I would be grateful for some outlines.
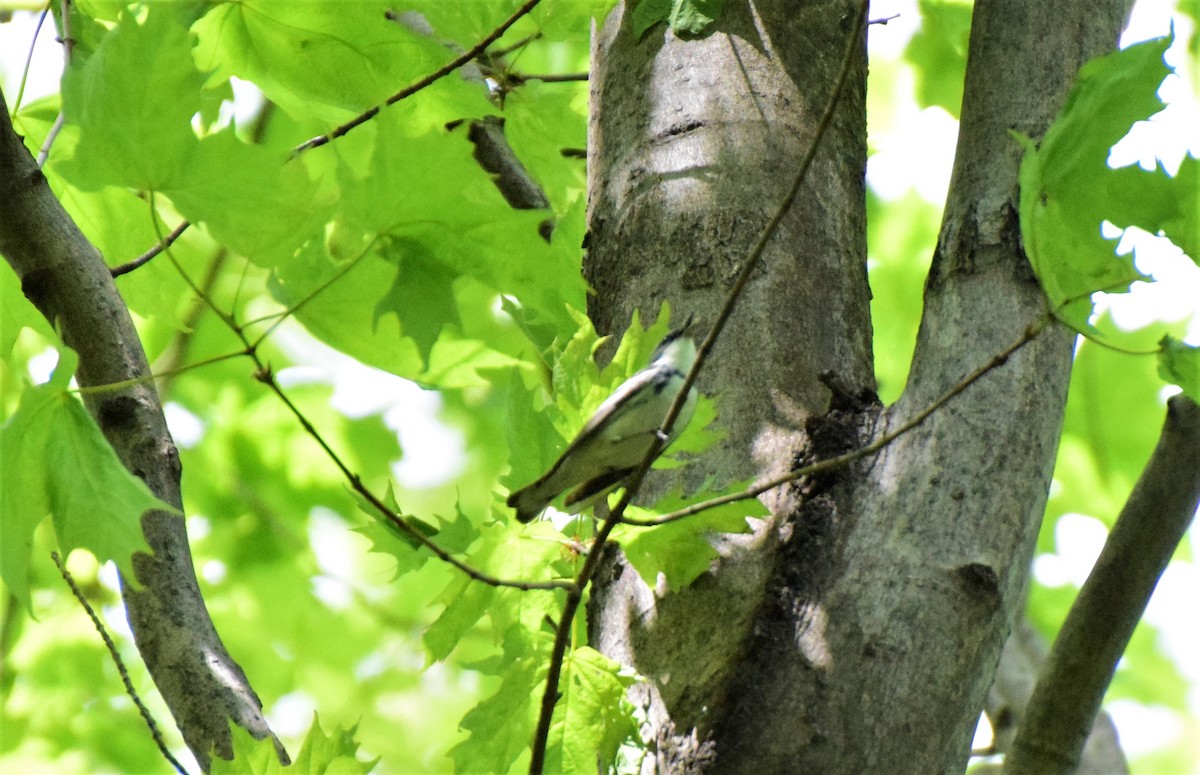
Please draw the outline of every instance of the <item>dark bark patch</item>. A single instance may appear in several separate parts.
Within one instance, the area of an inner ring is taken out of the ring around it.
[[[693,119],[672,125],[663,132],[660,137],[665,138],[683,135],[702,128],[706,125],[704,122],[696,119]]]
[[[136,421],[138,406],[136,401],[131,396],[114,396],[100,403],[97,413],[100,426],[107,433],[128,429],[134,425]]]
[[[997,605],[1000,597],[1000,581],[996,570],[990,566],[982,563],[969,563],[955,568],[954,572],[955,576],[968,592],[978,599],[992,605]]]

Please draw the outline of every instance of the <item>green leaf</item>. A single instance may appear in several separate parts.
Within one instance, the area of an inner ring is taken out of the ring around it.
[[[199,38],[196,60],[225,79],[232,75],[255,82],[270,99],[292,114],[339,121],[380,102],[413,80],[439,67],[454,56],[438,41],[387,19],[385,4],[373,2],[292,3],[269,0],[244,0],[234,3],[216,3],[192,28]],[[484,102],[484,86],[464,83],[461,78],[450,78],[440,87],[475,93],[477,104]]]
[[[519,370],[512,370],[507,392],[507,409],[504,415],[504,430],[510,452],[510,471],[501,481],[510,491],[515,490],[537,478],[563,450],[563,437],[543,415],[546,405],[546,396],[540,388],[532,390],[526,388]]]
[[[367,525],[354,529],[372,541],[372,551],[388,554],[397,560],[396,576],[417,570],[433,556],[421,542],[403,530],[391,520],[380,514],[375,506],[355,491],[354,496],[359,509],[369,516]],[[440,529],[415,516],[401,516],[403,520],[415,530],[430,539],[437,539],[440,546],[451,552],[457,548],[446,544],[445,537],[440,535]],[[394,514],[402,514],[390,482],[383,501]]]
[[[723,9],[725,0],[674,0],[669,19],[669,24],[673,32],[680,37],[701,37],[709,31]]]
[[[441,615],[426,631],[423,638],[431,660],[443,660],[485,615],[490,619],[496,643],[509,636],[515,630],[530,633],[538,632],[545,617],[557,615],[560,595],[543,592],[534,595],[512,588],[495,588],[470,579],[460,572],[434,601],[446,605]],[[548,523],[538,523],[514,532],[505,522],[496,521],[480,528],[480,539],[467,559],[472,566],[493,576],[507,580],[545,581],[566,576],[571,569],[564,567],[563,562],[569,557],[563,546],[562,535]]]
[[[133,552],[150,552],[141,531],[140,518],[147,510],[177,511],[151,494],[145,483],[128,472],[81,403],[66,389],[78,359],[71,350],[63,349],[58,367],[49,383],[25,391],[18,409],[0,429],[0,448],[4,462],[0,522],[4,534],[0,546],[0,573],[9,589],[27,608],[30,604],[27,582],[29,555],[34,528],[50,513],[64,556],[77,548],[87,548],[99,561],[113,560],[129,582],[136,582],[132,564]]]
[[[564,317],[556,309],[565,300],[582,309],[584,285],[579,270],[578,241],[569,245],[562,236],[547,245],[537,232],[546,211],[513,211],[475,160],[464,132],[447,133],[442,127],[422,132],[405,123],[402,111],[389,109],[371,123],[379,135],[365,147],[339,146],[338,178],[341,194],[329,248],[334,256],[347,257],[359,254],[365,244],[384,236],[407,241],[406,254],[418,242],[428,261],[438,263],[446,270],[558,315],[560,326]],[[581,224],[584,212],[581,208],[568,214]],[[348,138],[362,146],[367,145],[366,135]],[[365,169],[360,155],[370,159]]]
[[[286,771],[279,762],[272,743],[267,740],[257,740],[249,732],[239,725],[233,723],[230,727],[235,758],[231,762],[221,757],[215,749],[211,753],[210,775],[281,775]]]
[[[422,636],[431,662],[444,660],[465,636],[488,612],[496,596],[497,589],[474,581],[464,574],[459,574],[434,602],[445,602],[445,610]]]
[[[972,4],[958,0],[920,0],[919,5],[921,25],[906,47],[904,57],[913,67],[913,73],[916,77],[915,92],[920,106],[940,106],[957,118],[961,107],[967,50],[972,16]]]
[[[684,588],[709,569],[718,555],[708,538],[717,533],[749,533],[747,518],[765,516],[768,512],[757,499],[748,499],[727,504],[658,526],[642,527],[631,525],[617,526],[612,535],[621,546],[626,557],[648,586],[656,588],[659,574],[663,574],[670,589],[677,591]],[[707,490],[707,485],[687,499],[677,490],[656,503],[654,512],[631,506],[627,512],[631,517],[650,519],[720,495]],[[728,494],[749,488],[751,482],[742,482],[726,488]]]
[[[572,310],[571,314],[580,325],[566,342],[556,341],[550,345],[546,358],[552,361],[549,371],[550,391],[539,378],[532,387],[526,385],[523,371],[513,371],[508,386],[505,432],[510,450],[510,474],[503,482],[513,490],[535,479],[554,461],[588,416],[583,406],[585,391],[608,394],[596,384],[600,374],[591,355],[599,341],[585,314]]]
[[[292,765],[284,771],[290,775],[349,775],[353,773],[364,775],[372,770],[379,760],[364,762],[357,758],[359,744],[356,738],[357,724],[347,729],[335,727],[331,734],[327,734],[321,729],[318,716],[314,711],[312,723],[300,751],[293,761]]]
[[[246,729],[236,724],[230,724],[234,756],[232,761],[223,759],[214,749],[211,756],[210,775],[336,775],[365,774],[373,768],[374,763],[364,763],[354,758],[357,746],[353,739],[354,727],[348,731],[336,730],[333,736],[324,736],[314,712],[314,719],[299,755],[290,767],[281,764],[272,741],[255,739]]]
[[[458,275],[431,255],[420,242],[406,237],[386,241],[383,253],[400,265],[392,284],[375,306],[375,324],[386,315],[393,315],[401,324],[402,333],[415,342],[422,357],[427,360],[444,327],[462,328],[452,287]]]
[[[192,62],[190,36],[169,3],[148,5],[142,23],[128,10],[82,67],[71,66],[63,77],[63,107],[67,120],[80,127],[80,140],[73,159],[62,163],[63,173],[82,188],[94,190],[106,185],[156,190],[185,182],[189,161],[199,144],[191,127],[191,118],[201,107],[200,92],[205,79]]]
[[[1166,381],[1179,386],[1188,397],[1200,403],[1200,347],[1189,345],[1168,335],[1160,343],[1161,349],[1158,359],[1158,373]]]
[[[638,0],[632,14],[633,31],[636,37],[640,39],[647,31],[660,22],[665,22],[670,18],[673,8],[673,0]]]
[[[7,360],[22,329],[27,327],[32,329],[51,341],[56,341],[58,337],[46,320],[21,292],[20,281],[6,261],[0,269],[0,358]]]
[[[189,155],[182,179],[161,188],[184,216],[194,223],[203,224],[218,241],[261,266],[270,267],[292,256],[299,245],[324,226],[329,213],[327,206],[318,204],[315,199],[316,188],[302,164],[286,163],[286,156],[258,145],[247,144],[238,139],[232,127],[202,139]]]
[[[1134,268],[1132,256],[1114,256],[1115,244],[1101,237],[1101,222],[1122,212],[1131,217],[1138,209],[1125,204],[1136,196],[1114,188],[1107,162],[1110,148],[1127,133],[1133,122],[1146,119],[1163,106],[1155,93],[1168,72],[1162,58],[1171,41],[1170,37],[1148,41],[1091,61],[1083,67],[1064,108],[1035,150],[1031,141],[1018,138],[1027,148],[1020,170],[1020,219],[1025,249],[1043,288],[1060,315],[1079,330],[1090,330],[1091,292],[1122,292],[1143,275]]]
[[[1151,172],[1134,166],[1112,170],[1109,185],[1112,191],[1120,192],[1107,219],[1122,228],[1136,226],[1152,234],[1160,233],[1184,251],[1195,262],[1200,263],[1200,161],[1191,156],[1185,156],[1175,176],[1168,175],[1161,165]]]
[[[309,240],[292,259],[276,270],[271,288],[276,299],[285,306],[297,308],[295,315],[314,336],[362,362],[408,378],[417,378],[425,368],[415,343],[402,335],[393,318],[376,319],[374,311],[383,290],[392,286],[396,273],[395,267],[371,250],[349,261],[335,261],[319,240]]]
[[[378,135],[363,133],[338,144],[337,180],[341,194],[326,244],[313,238],[278,268],[274,290],[284,304],[300,307],[296,315],[317,337],[367,363],[430,386],[457,387],[488,385],[478,370],[513,362],[517,340],[493,312],[493,304],[505,297],[542,308],[560,331],[567,318],[565,302],[583,306],[577,247],[566,258],[567,246],[560,242],[545,243],[536,232],[544,213],[512,211],[471,157],[471,147],[462,136],[441,131],[415,131],[401,122],[402,113],[388,110],[371,123]]]
[[[560,698],[556,706],[549,733],[545,766],[549,772],[572,773],[596,773],[598,760],[611,766],[621,744],[636,736],[636,727],[632,719],[631,708],[625,700],[625,690],[636,681],[621,665],[591,648],[585,646],[570,651],[565,657],[560,685]]]
[[[39,456],[30,453],[47,447],[50,434],[49,423],[39,421],[38,415],[53,411],[51,391],[26,390],[17,411],[0,428],[0,458],[4,463],[0,479],[0,576],[12,595],[28,610],[32,610],[28,584],[29,562],[34,530],[51,509],[46,479],[49,474]]]
[[[547,669],[547,662],[551,644],[548,635],[537,639],[538,648],[530,648],[528,644],[515,639],[508,643],[502,660],[493,665],[494,671],[502,674],[502,680],[496,692],[469,711],[460,722],[460,728],[468,733],[468,738],[454,747],[451,752],[457,771],[465,773],[478,771],[482,763],[486,763],[486,769],[493,772],[508,772],[517,760],[529,747],[537,717]]]

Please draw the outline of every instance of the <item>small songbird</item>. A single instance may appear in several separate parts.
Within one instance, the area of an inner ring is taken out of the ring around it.
[[[669,333],[656,348],[648,365],[623,382],[601,405],[546,473],[530,484],[510,494],[506,503],[515,509],[518,521],[525,523],[535,518],[563,491],[574,488],[563,501],[565,506],[594,501],[597,497],[623,484],[643,460],[651,442],[656,436],[696,357],[695,341],[684,335],[692,321],[690,316],[682,327]],[[675,440],[689,422],[696,404],[696,389],[692,387],[662,449]]]

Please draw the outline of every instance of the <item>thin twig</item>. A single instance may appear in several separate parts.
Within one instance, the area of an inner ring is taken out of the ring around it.
[[[110,272],[114,278],[130,272],[142,266],[158,255],[163,252],[164,248],[173,244],[191,225],[189,221],[184,220],[163,239],[159,240],[153,247],[137,258],[131,261],[113,268]]]
[[[509,78],[513,80],[521,82],[526,81],[540,81],[546,83],[581,82],[589,81],[589,72],[580,72],[578,73],[540,74],[510,73]]]
[[[50,0],[40,14],[32,36],[17,91],[12,110],[13,116],[20,110],[31,67],[33,52],[39,35],[46,18],[50,13],[52,0]]]
[[[804,477],[841,468],[879,451],[900,437],[922,424],[926,419],[975,382],[993,370],[1000,367],[1019,350],[1034,339],[1048,326],[1052,319],[1050,314],[1028,327],[1019,338],[982,366],[969,374],[938,398],[904,423],[865,446],[847,453],[799,468],[746,490],[700,502],[654,519],[621,518],[623,524],[648,527],[670,523],[719,506],[754,498],[777,487]]]
[[[394,512],[380,499],[361,483],[361,478],[350,469],[277,383],[269,366],[263,362],[258,353],[262,338],[252,343],[245,332],[245,328],[237,323],[233,316],[221,310],[213,300],[192,279],[172,254],[169,246],[164,245],[163,252],[189,287],[245,345],[244,353],[256,364],[255,378],[269,387],[285,405],[305,430],[317,443],[340,471],[356,492],[374,506],[382,516],[404,533],[421,544],[442,560],[457,568],[473,579],[494,587],[509,587],[523,590],[544,589],[575,589],[574,581],[529,582],[504,580],[485,573],[456,558]],[[154,195],[152,191],[149,203],[152,222],[161,244],[165,242],[155,215]],[[327,282],[303,299],[300,304],[307,303],[318,293],[329,286]]]
[[[64,73],[69,66],[75,42],[71,36],[70,15],[70,0],[62,0],[61,5],[62,27],[62,35],[60,39],[63,47]],[[53,124],[46,137],[35,161],[39,168],[43,167],[48,158],[52,145],[61,131],[65,123],[65,113],[60,109]],[[32,56],[32,46],[29,52]],[[41,25],[39,20],[39,30]]]
[[[181,366],[188,353],[206,306],[202,300],[194,299],[189,310],[182,320],[174,336],[155,363],[154,376],[158,383],[158,391],[164,398],[168,396],[175,377],[185,369]],[[217,251],[207,268],[200,286],[204,293],[211,295],[230,255],[228,250],[222,246]]]
[[[374,118],[383,108],[394,104],[458,69],[481,54],[514,24],[530,12],[542,0],[528,0],[499,26],[483,38],[474,46],[429,75],[423,77],[391,96],[384,102],[371,108],[329,133],[312,138],[293,148],[293,156],[326,144]]]
[[[246,348],[241,350],[210,357],[181,366],[154,372],[137,378],[110,383],[71,388],[72,392],[82,395],[121,391],[142,384],[147,384],[160,379],[168,379],[188,371],[235,358],[250,355],[250,350]]]
[[[61,131],[65,123],[64,113],[60,111],[51,127],[35,160],[35,164],[40,168],[44,166],[48,158],[52,145]]]
[[[147,201],[151,223],[160,245],[164,245],[164,252],[176,271],[185,282],[193,293],[207,305],[219,319],[240,336],[241,330],[232,314],[224,312],[207,293],[203,291],[185,270],[166,244],[166,238],[162,233],[157,215],[156,198],[156,192],[151,190]],[[243,341],[249,348],[249,343],[245,341],[243,336]]]
[[[374,107],[330,133],[313,138],[292,150],[293,157],[310,149],[322,146],[346,133],[377,115],[381,108],[390,106],[424,89],[459,68],[481,53],[517,21],[532,10],[541,0],[529,0],[497,28],[469,50],[432,73],[422,78],[388,98],[383,104]],[[160,241],[140,257],[111,270],[114,277],[133,271],[146,263],[162,252],[164,246]],[[171,244],[190,226],[190,222],[185,220],[169,235],[167,245]]]
[[[806,177],[821,141],[830,124],[853,61],[856,45],[860,42],[868,5],[867,0],[861,0],[846,46],[840,70],[834,83],[825,109],[816,127],[809,147],[800,164],[791,187],[772,218],[763,229],[756,244],[747,257],[715,323],[697,352],[697,356],[668,412],[657,437],[652,440],[641,463],[630,478],[617,505],[601,525],[583,567],[576,577],[574,587],[568,591],[562,615],[558,623],[531,752],[530,775],[542,775],[551,721],[558,698],[558,688],[573,618],[581,602],[583,590],[588,586],[599,563],[605,542],[639,488],[654,459],[658,456],[707,357],[731,314],[755,266],[793,202]]]
[[[543,33],[537,32],[521,39],[508,46],[499,48],[488,52],[489,57],[494,58],[502,57],[516,50],[520,49],[541,38]]]
[[[187,771],[169,751],[153,717],[133,686],[126,667],[105,627],[65,566],[57,552],[51,552],[51,558],[74,595],[89,617],[104,643],[123,683],[127,694],[132,698],[162,755],[180,775],[187,775]]]
[[[443,561],[455,567],[473,579],[490,586],[530,590],[539,589],[543,590],[566,589],[569,594],[575,590],[575,581],[528,582],[504,580],[485,573],[458,559],[430,539],[397,514],[363,485],[360,477],[351,471],[310,422],[281,389],[269,367],[261,362],[255,352],[250,355],[260,367],[254,376],[277,395],[305,430],[318,444],[347,480],[356,493],[365,499],[383,516],[406,535],[418,541]]]

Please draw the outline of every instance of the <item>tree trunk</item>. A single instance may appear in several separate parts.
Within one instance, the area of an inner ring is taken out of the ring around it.
[[[1002,646],[1017,614],[1050,479],[1067,388],[1073,336],[1052,327],[937,412],[921,426],[858,466],[768,494],[772,518],[750,539],[721,537],[722,561],[686,591],[663,595],[647,588],[614,550],[592,600],[590,624],[598,647],[648,677],[633,693],[648,718],[642,732],[657,752],[646,768],[664,772],[961,773]],[[1044,314],[1044,300],[1021,249],[1015,204],[1019,149],[1008,130],[1039,137],[1059,109],[1081,63],[1114,47],[1125,4],[1002,2],[976,3],[954,178],[925,294],[925,313],[905,395],[886,411],[868,404],[874,387],[865,260],[865,50],[858,40],[850,79],[800,195],[775,236],[699,382],[718,402],[724,445],[684,470],[688,485],[714,474],[722,481],[778,474],[805,460],[863,445],[903,423],[1014,342]],[[733,275],[789,184],[835,81],[855,12],[853,4],[773,1],[728,5],[711,36],[681,41],[659,25],[635,40],[627,7],[619,6],[594,38],[587,278],[596,290],[591,313],[601,332],[622,330],[635,307],[653,314],[662,299],[701,318],[719,307]]]

